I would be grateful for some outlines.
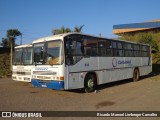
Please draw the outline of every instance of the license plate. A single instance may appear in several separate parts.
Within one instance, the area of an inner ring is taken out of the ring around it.
[[[47,87],[45,84],[43,85],[40,86],[42,87]]]

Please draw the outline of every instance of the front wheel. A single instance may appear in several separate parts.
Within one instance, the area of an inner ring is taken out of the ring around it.
[[[139,81],[139,80],[140,76],[139,78],[140,74],[138,69],[135,69],[133,73],[133,80],[134,82]]]
[[[88,93],[94,91],[96,86],[96,78],[94,74],[88,74],[85,79],[84,84],[84,88],[86,93]]]

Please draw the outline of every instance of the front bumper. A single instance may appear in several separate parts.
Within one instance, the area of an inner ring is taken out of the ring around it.
[[[60,90],[64,90],[64,81],[56,81],[58,80],[47,81],[36,79],[32,79],[31,82],[33,86],[38,87],[46,87],[50,89]]]
[[[17,81],[27,82],[31,82],[31,77],[29,76],[16,76],[12,75],[12,80]]]

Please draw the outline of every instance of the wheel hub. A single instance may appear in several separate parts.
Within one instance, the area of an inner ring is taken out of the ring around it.
[[[94,84],[93,80],[91,78],[88,82],[88,86],[89,88],[93,88]]]

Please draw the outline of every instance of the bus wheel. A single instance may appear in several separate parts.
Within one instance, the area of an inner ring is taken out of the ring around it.
[[[85,77],[84,86],[85,92],[88,93],[94,91],[96,86],[96,78],[94,74],[89,74]]]
[[[138,81],[140,77],[139,78],[140,74],[138,69],[135,69],[133,73],[133,80],[134,82]]]

